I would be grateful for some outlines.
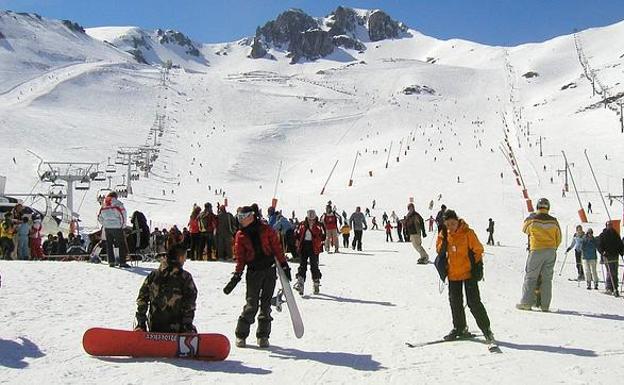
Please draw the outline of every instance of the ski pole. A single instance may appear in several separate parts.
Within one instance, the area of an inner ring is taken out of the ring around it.
[[[559,274],[560,277],[562,274],[562,272],[566,262],[568,254],[568,252],[565,252],[564,260],[563,260]]]

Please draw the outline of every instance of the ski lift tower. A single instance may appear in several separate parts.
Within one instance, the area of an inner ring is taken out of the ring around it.
[[[137,147],[122,147],[117,150],[118,156],[125,158],[123,164],[127,166],[127,177],[125,181],[127,194],[133,194],[132,189],[132,180],[131,176],[133,173],[132,166],[133,168],[133,162],[137,160],[142,154],[142,150]]]
[[[38,167],[38,174],[41,181],[54,183],[60,181],[66,182],[67,188],[66,198],[67,202],[67,206],[72,218],[78,218],[79,214],[74,211],[73,201],[73,195],[74,189],[81,190],[86,190],[90,189],[90,182],[98,177],[98,162],[51,162],[41,161]]]

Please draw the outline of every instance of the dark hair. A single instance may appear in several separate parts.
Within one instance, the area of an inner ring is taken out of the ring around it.
[[[442,204],[441,207],[442,210],[444,210],[448,207],[446,205]]]
[[[28,223],[29,220],[27,216],[23,216],[22,218],[22,222],[24,223]]]
[[[117,192],[113,191],[109,193],[108,196],[114,198],[118,198],[118,196]]]
[[[458,217],[455,211],[450,209],[449,209],[445,211],[443,215],[443,219],[444,221],[454,219],[454,220],[458,220]]]
[[[178,243],[179,244],[174,244],[170,247],[169,248],[167,252],[167,260],[170,261],[177,261],[180,256],[184,255],[187,251],[186,246],[185,248],[182,244]]]

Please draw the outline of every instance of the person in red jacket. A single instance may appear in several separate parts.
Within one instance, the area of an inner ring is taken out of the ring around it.
[[[247,338],[250,332],[250,326],[254,323],[255,317],[260,309],[256,334],[258,346],[262,348],[269,347],[269,337],[271,329],[271,302],[276,284],[277,277],[275,264],[277,260],[290,281],[291,277],[289,267],[276,232],[268,225],[260,221],[259,212],[254,210],[249,206],[245,206],[238,211],[237,218],[241,228],[235,235],[235,243],[236,264],[235,271],[230,281],[223,290],[225,294],[229,294],[241,279],[245,266],[247,266],[246,281],[246,303],[239,318],[235,332],[237,347],[245,347]]]
[[[326,232],[325,245],[325,249],[329,254],[331,245],[335,246],[334,247],[335,253],[339,253],[338,230],[338,217],[335,212],[333,212],[332,208],[329,204],[326,208],[326,213],[322,216],[321,221],[324,225]]]
[[[201,259],[202,253],[200,246],[200,231],[199,216],[201,212],[201,207],[194,205],[189,221],[188,226],[190,234],[190,260],[197,260]]]
[[[314,294],[318,294],[322,275],[319,268],[319,255],[322,251],[322,243],[325,235],[323,228],[319,222],[315,210],[308,210],[306,219],[299,224],[297,231],[297,247],[300,257],[300,263],[296,277],[297,281],[293,288],[303,295],[305,281],[308,262],[309,259],[313,282]]]

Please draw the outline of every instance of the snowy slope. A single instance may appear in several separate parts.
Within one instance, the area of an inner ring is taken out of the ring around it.
[[[232,207],[255,202],[265,207],[272,199],[280,161],[284,165],[277,186],[278,206],[301,217],[308,207],[319,209],[330,199],[347,212],[376,200],[379,207],[372,213],[379,219],[384,211],[402,214],[410,197],[427,218],[429,201],[455,208],[483,239],[488,217],[496,220],[496,236],[503,246],[486,249],[486,277],[482,293],[505,354],[498,356],[485,355],[483,346],[469,343],[406,351],[404,340],[433,340],[451,328],[445,293],[440,297],[434,269],[414,265],[414,253],[408,245],[385,244],[380,233],[365,233],[365,255],[322,256],[326,297],[302,301],[308,334],[300,341],[293,340],[285,314],[277,316],[271,342],[283,348],[267,352],[233,349],[230,363],[204,364],[171,361],[145,364],[146,360],[97,360],[85,356],[80,347],[80,333],[91,325],[128,328],[141,275],[78,264],[0,264],[5,286],[0,293],[3,325],[0,353],[12,348],[20,335],[34,342],[45,356],[26,358],[27,370],[0,369],[0,377],[11,383],[33,382],[46,376],[53,383],[166,383],[172,375],[182,383],[248,382],[252,373],[262,383],[301,379],[303,383],[406,383],[418,375],[428,382],[450,382],[459,375],[471,384],[494,378],[505,383],[605,383],[624,374],[616,362],[622,353],[621,301],[584,290],[565,280],[574,270],[569,257],[562,278],[556,277],[554,305],[560,314],[520,313],[512,309],[519,297],[525,256],[521,222],[528,212],[510,167],[499,149],[506,128],[531,198],[548,197],[564,231],[577,223],[578,202],[572,193],[561,199],[563,150],[567,153],[583,206],[592,201],[591,227],[598,232],[607,217],[582,152],[587,149],[604,193],[621,194],[621,176],[617,171],[624,160],[615,103],[604,109],[584,74],[577,46],[610,96],[620,94],[624,23],[577,33],[545,42],[514,47],[491,47],[455,39],[442,42],[410,29],[411,37],[366,43],[366,51],[342,50],[327,58],[291,65],[283,52],[271,52],[277,60],[249,59],[249,40],[198,46],[202,60],[197,61],[171,47],[161,45],[153,34],[134,27],[105,27],[87,30],[88,35],[75,35],[57,21],[0,13],[0,74],[3,78],[0,94],[0,175],[8,175],[8,192],[47,191],[48,185],[37,182],[37,160],[27,149],[48,160],[108,161],[119,147],[151,143],[150,129],[157,113],[166,115],[159,156],[150,176],[134,183],[134,194],[123,200],[129,210],[142,210],[155,225],[186,224],[192,203],[224,202],[214,191],[222,188]],[[198,328],[230,335],[242,303],[242,287],[226,298],[220,291],[232,267],[228,265],[192,263],[189,268],[200,285]],[[177,65],[163,84],[160,67],[138,64],[128,53],[128,36],[146,36],[150,65],[170,60]],[[96,196],[103,183],[77,196],[83,223],[95,226]],[[405,88],[434,89],[434,93],[406,94]],[[323,196],[319,194],[335,162],[339,161]],[[30,285],[49,285],[45,293],[22,289]],[[111,183],[121,185],[123,170],[119,166]],[[616,202],[609,210],[618,219],[621,206]],[[24,365],[10,355],[5,366]],[[112,286],[121,294],[99,296]],[[352,187],[347,186],[358,153]],[[35,348],[23,347],[15,351],[33,353]],[[537,145],[542,136],[543,157]]]

